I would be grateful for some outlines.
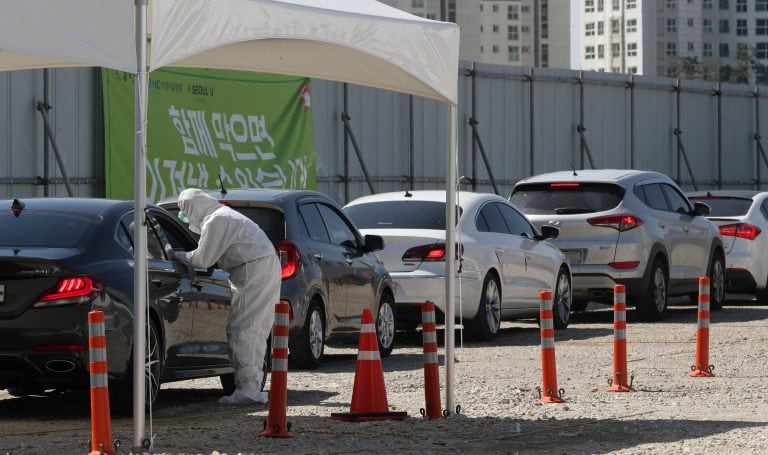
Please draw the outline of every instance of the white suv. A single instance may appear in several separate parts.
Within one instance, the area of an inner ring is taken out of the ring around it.
[[[611,303],[614,284],[623,284],[627,287],[628,303],[636,307],[642,320],[657,320],[662,318],[667,306],[667,295],[696,295],[698,278],[705,275],[711,277],[711,309],[721,309],[725,294],[724,283],[724,251],[718,227],[704,217],[709,213],[708,205],[689,201],[672,179],[662,174],[648,171],[604,169],[554,172],[528,178],[516,183],[510,199],[535,225],[559,227],[560,235],[552,241],[564,252],[571,265],[573,280],[573,310],[583,310],[590,301]]]

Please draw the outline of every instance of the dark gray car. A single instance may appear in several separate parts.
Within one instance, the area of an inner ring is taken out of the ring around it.
[[[280,298],[289,301],[291,308],[289,359],[292,365],[301,368],[315,368],[320,365],[326,341],[330,336],[358,332],[363,309],[370,309],[375,321],[381,357],[386,357],[392,352],[395,332],[394,294],[390,276],[374,252],[384,247],[381,237],[372,235],[362,236],[334,201],[321,193],[305,190],[278,190],[255,189],[251,190],[231,190],[209,194],[253,220],[265,231],[279,252],[281,258],[283,279]],[[177,201],[168,201],[158,204],[170,211],[178,213]]]

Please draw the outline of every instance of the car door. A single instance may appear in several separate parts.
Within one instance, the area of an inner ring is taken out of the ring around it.
[[[191,369],[228,366],[229,362],[226,326],[231,303],[232,294],[227,273],[215,266],[210,269],[193,269],[177,262],[173,261],[173,268],[180,274],[182,285],[181,301],[182,313],[189,306],[192,310],[192,328],[180,345],[176,355],[179,361],[178,368]],[[198,247],[196,243],[180,225],[163,212],[152,211],[153,226],[162,242],[168,258],[175,251],[191,251]]]
[[[538,306],[538,298],[540,290],[551,289],[554,280],[556,264],[552,255],[552,248],[536,239],[534,229],[527,219],[510,205],[500,203],[499,208],[508,226],[510,233],[520,237],[520,247],[524,256],[525,292],[525,301]]]
[[[683,259],[685,255],[685,235],[680,222],[680,214],[672,211],[660,181],[641,185],[641,190],[644,195],[644,201],[651,210],[653,218],[663,236],[663,241],[669,255],[669,277],[670,283],[686,279],[686,270],[688,266]]]
[[[527,307],[526,296],[525,258],[521,247],[522,237],[510,234],[508,227],[496,202],[488,202],[480,208],[476,222],[478,232],[477,247],[489,249],[491,255],[495,257],[500,272],[502,301],[502,311]]]
[[[363,253],[362,242],[351,223],[336,208],[324,203],[318,203],[317,205],[325,222],[333,244],[343,248],[343,252],[348,269],[344,281],[347,290],[346,297],[347,316],[353,319],[359,319],[364,309],[376,309],[376,297],[373,285],[375,270],[370,258]]]
[[[678,251],[681,257],[679,259],[684,265],[684,275],[686,279],[696,280],[707,273],[711,243],[708,232],[703,226],[696,222],[696,217],[691,215],[693,208],[688,200],[678,189],[667,183],[661,183],[662,187],[669,203],[670,209],[675,215],[675,220],[683,234]]]
[[[311,253],[307,256],[312,263],[304,265],[318,268],[322,276],[322,280],[328,301],[324,302],[326,314],[330,331],[341,325],[349,325],[349,315],[347,311],[347,292],[345,281],[349,271],[345,256],[346,248],[332,243],[330,235],[316,203],[312,202],[300,202],[298,210],[309,236],[307,241],[308,249]]]

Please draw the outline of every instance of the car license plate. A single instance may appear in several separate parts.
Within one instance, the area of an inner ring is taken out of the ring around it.
[[[3,304],[5,299],[5,286],[4,284],[0,284],[0,304]]]
[[[580,251],[563,251],[567,260],[569,264],[580,264],[582,261],[582,252]]]

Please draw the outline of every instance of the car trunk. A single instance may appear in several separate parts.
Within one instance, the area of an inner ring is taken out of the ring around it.
[[[391,273],[396,272],[410,272],[418,269],[424,263],[420,261],[403,261],[402,259],[405,252],[412,248],[420,246],[438,244],[444,244],[445,235],[445,231],[441,230],[419,230],[409,229],[405,230],[393,229],[361,229],[360,232],[364,235],[372,234],[381,236],[384,241],[384,249],[377,252],[377,254],[384,264],[385,268]]]
[[[77,255],[81,251],[74,249],[54,249],[50,248],[31,250],[1,248],[0,253],[0,297],[0,319],[13,319],[27,311],[37,300],[45,292],[55,287],[62,273],[62,268],[55,260],[39,258],[30,255],[44,255],[49,258],[65,259]]]

